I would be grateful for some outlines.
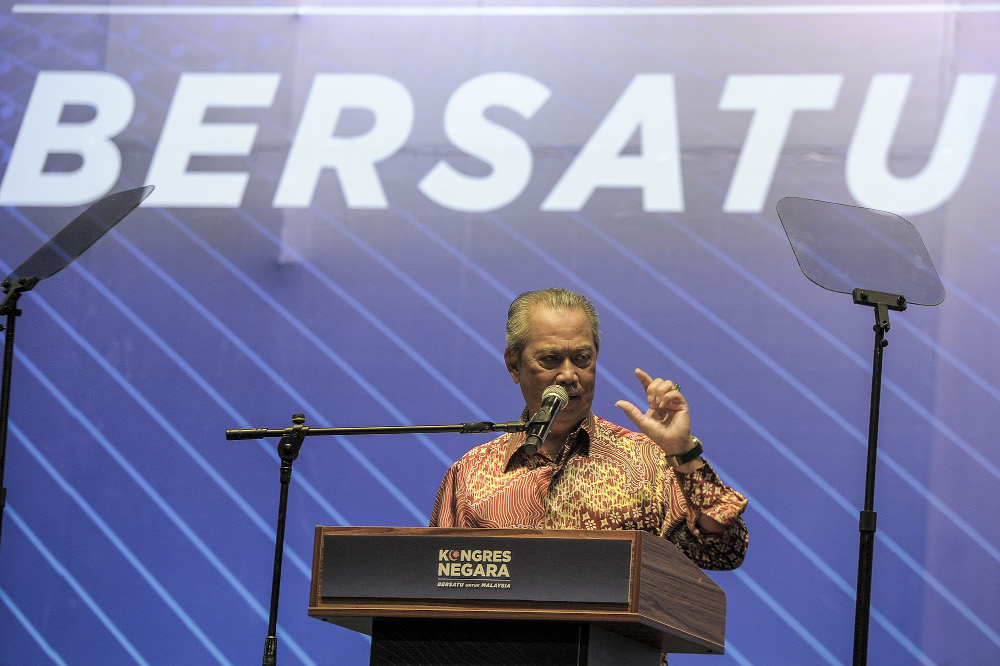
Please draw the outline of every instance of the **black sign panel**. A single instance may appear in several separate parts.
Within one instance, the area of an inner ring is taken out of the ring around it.
[[[321,596],[409,599],[489,599],[519,601],[559,601],[627,604],[629,599],[631,540],[587,538],[420,536],[398,535],[324,535]]]

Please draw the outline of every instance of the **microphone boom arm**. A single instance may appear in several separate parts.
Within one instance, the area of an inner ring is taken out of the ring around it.
[[[304,428],[309,436],[338,436],[388,434],[410,434],[455,432],[464,434],[490,432],[521,432],[526,430],[528,424],[520,421],[499,423],[489,422],[472,422],[455,424],[433,425],[393,426]],[[230,441],[282,437],[286,434],[287,429],[247,428],[243,429],[226,429],[226,439]]]

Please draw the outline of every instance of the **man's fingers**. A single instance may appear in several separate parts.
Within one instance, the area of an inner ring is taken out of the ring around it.
[[[615,403],[617,407],[619,407],[631,421],[637,425],[639,425],[640,420],[644,417],[644,412],[640,410],[632,403],[626,400],[620,400]]]

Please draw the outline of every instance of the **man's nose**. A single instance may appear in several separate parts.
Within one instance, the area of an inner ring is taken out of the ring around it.
[[[569,385],[576,383],[577,379],[577,369],[570,359],[566,359],[559,367],[556,379],[558,383]]]

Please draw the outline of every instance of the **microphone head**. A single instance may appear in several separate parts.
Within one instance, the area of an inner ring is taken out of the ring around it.
[[[542,396],[543,403],[548,397],[554,397],[558,402],[560,410],[567,404],[569,397],[565,387],[558,385],[551,385],[544,389]]]

